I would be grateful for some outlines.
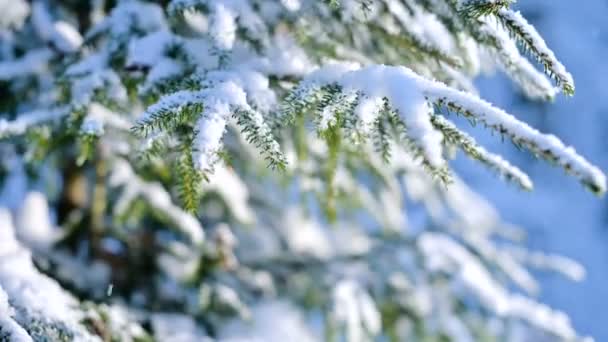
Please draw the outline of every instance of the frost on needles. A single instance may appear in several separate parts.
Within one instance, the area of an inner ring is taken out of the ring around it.
[[[0,98],[0,229],[0,307],[0,341],[106,341],[156,341],[255,338],[266,341],[341,339],[354,342],[383,338],[391,340],[443,339],[467,342],[493,336],[507,341],[521,335],[528,339],[582,340],[566,315],[534,299],[539,286],[529,270],[548,269],[580,281],[585,272],[575,261],[522,247],[522,230],[505,223],[491,206],[466,186],[448,165],[456,149],[525,190],[534,188],[525,171],[481,146],[453,118],[459,115],[566,171],[598,195],[606,192],[605,174],[556,137],[541,132],[477,96],[473,80],[488,69],[504,72],[531,101],[550,100],[561,94],[574,95],[573,77],[510,0],[223,0],[118,1],[0,0],[0,91],[7,95]],[[53,306],[39,306],[50,295]]]

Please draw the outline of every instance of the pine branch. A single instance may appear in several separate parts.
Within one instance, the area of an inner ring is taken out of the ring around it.
[[[461,131],[451,122],[439,115],[431,115],[431,121],[434,126],[442,132],[446,142],[457,146],[471,158],[479,161],[508,180],[517,183],[523,190],[532,190],[533,185],[528,176],[518,168],[512,165],[500,156],[489,152],[477,143],[474,138]]]
[[[441,62],[458,69],[462,67],[462,62],[459,57],[451,55],[438,47],[423,41],[421,39],[404,28],[399,35],[389,33],[380,26],[379,25],[369,24],[368,27],[372,33],[381,37],[386,40],[386,43],[393,48],[400,48],[416,56],[416,59],[420,60],[428,58]]]
[[[145,137],[153,132],[162,130],[167,131],[176,129],[179,125],[190,124],[198,116],[200,116],[203,110],[203,99],[200,92],[190,91],[180,91],[164,96],[155,104],[149,107],[143,115],[142,119],[140,119],[132,129],[135,134]]]
[[[326,92],[322,96],[321,100],[316,105],[313,118],[316,124],[318,132],[322,132],[330,128],[338,126],[344,130],[344,135],[349,138],[356,136],[357,118],[355,114],[355,108],[357,107],[360,93],[353,91],[345,91],[337,85],[333,84],[325,88]]]
[[[533,26],[529,24],[523,16],[518,12],[506,9],[502,9],[496,12],[496,16],[509,31],[521,44],[525,51],[529,51],[539,63],[543,65],[545,72],[556,81],[557,85],[561,87],[565,95],[574,95],[575,87],[572,76],[555,56],[553,52],[547,46],[545,42]]]
[[[62,119],[69,114],[70,110],[68,107],[60,107],[56,108],[53,108],[49,110],[36,110],[19,114],[15,120],[7,120],[3,118],[0,118],[0,139],[4,139],[9,137],[22,135],[27,132],[27,130],[33,127]]]
[[[331,86],[325,86],[305,85],[301,84],[290,92],[282,102],[281,109],[274,120],[275,124],[273,125],[278,128],[285,127],[293,124],[297,116],[301,115],[305,111],[313,108],[322,101],[327,99],[328,94],[331,90]]]
[[[142,198],[146,206],[150,208],[153,216],[161,219],[170,227],[185,235],[193,245],[199,246],[204,242],[205,233],[198,219],[194,216],[173,203],[171,196],[164,186],[157,182],[148,182],[143,180],[132,168],[129,161],[120,158],[113,161],[109,181],[109,185],[114,188],[119,187],[124,187],[123,194],[116,202],[114,210],[126,208],[138,198]],[[188,152],[191,147],[187,139],[183,139],[181,147],[185,151],[180,155],[181,159],[175,162],[176,176],[181,178],[176,181],[179,195],[184,195],[183,199],[184,207],[188,207],[192,212],[198,210],[198,199],[203,175],[197,170],[192,167],[192,162],[186,158]]]
[[[508,8],[516,0],[464,0],[460,6],[459,11],[463,17],[467,17],[474,18],[478,18],[485,15],[496,14],[499,10]]]
[[[96,135],[88,134],[81,134],[78,139],[79,143],[79,154],[76,163],[78,166],[82,166],[86,162],[93,159],[96,148],[97,142],[100,138]]]
[[[209,0],[174,0],[169,3],[167,9],[167,13],[168,11],[170,17],[175,17],[189,10],[195,10],[204,12],[208,12],[208,4]]]
[[[399,140],[412,155],[413,159],[419,160],[422,166],[431,176],[435,180],[446,186],[452,183],[452,175],[446,163],[438,166],[428,160],[423,150],[418,143],[411,138],[408,134],[406,125],[396,112],[392,110],[387,106],[383,115],[387,117],[395,134]]]
[[[386,118],[382,117],[378,117],[374,123],[375,128],[371,131],[372,133],[372,140],[374,145],[375,151],[381,155],[382,159],[385,163],[390,163],[391,154],[390,135],[387,129],[386,124]]]
[[[261,113],[253,110],[237,110],[233,111],[233,115],[241,129],[241,133],[245,135],[248,142],[260,149],[265,158],[268,163],[268,166],[274,169],[285,170],[286,166],[286,160],[280,149],[279,145],[265,121]]]
[[[186,139],[182,141],[179,157],[176,161],[176,168],[178,179],[178,195],[185,210],[189,213],[193,214],[197,212],[201,196],[201,189],[204,176],[202,172],[195,167],[193,159],[193,144],[192,139]]]
[[[342,138],[340,132],[340,127],[332,126],[320,133],[325,140],[328,148],[326,164],[324,169],[325,181],[325,197],[324,210],[327,217],[330,222],[335,222],[337,218],[336,190],[335,179],[338,164]]]
[[[481,113],[477,113],[472,109],[465,106],[457,102],[444,99],[438,99],[437,104],[446,108],[468,119],[472,122],[480,121],[487,127],[497,132],[510,138],[515,145],[519,147],[524,147],[538,157],[560,166],[568,173],[573,175],[579,179],[589,190],[598,195],[604,194],[606,190],[606,180],[601,171],[576,154],[572,148],[567,147],[553,135],[543,135],[539,132],[526,125],[517,125],[517,129],[513,126],[507,123],[503,123],[488,119]]]

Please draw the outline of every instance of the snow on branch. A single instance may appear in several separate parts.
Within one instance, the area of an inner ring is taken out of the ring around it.
[[[7,0],[3,1],[0,1],[0,13],[2,13],[2,16],[0,16],[0,29],[4,30],[11,28],[21,28],[24,22],[27,18],[30,13],[30,6],[28,1],[24,0]]]
[[[311,104],[311,96],[322,91],[322,87],[334,84],[340,87],[341,92],[358,91],[367,96],[385,98],[398,114],[405,125],[406,135],[421,149],[424,160],[434,167],[443,164],[441,141],[443,137],[430,120],[433,113],[429,103],[441,105],[471,119],[479,121],[494,130],[509,137],[516,145],[525,147],[536,155],[556,164],[575,176],[595,193],[602,194],[606,191],[606,179],[604,174],[580,155],[571,147],[565,146],[556,136],[543,134],[500,109],[472,94],[454,89],[440,82],[426,79],[407,68],[381,65],[363,67],[347,64],[339,64],[324,67],[314,72],[299,85],[286,100],[293,103],[287,105],[284,118],[288,120],[297,112]],[[531,188],[531,182],[522,172],[499,159],[484,152],[480,154],[486,163],[490,163],[510,177],[514,177],[523,188]],[[455,132],[442,121],[435,119],[435,125],[442,125],[454,139]],[[471,143],[463,134],[458,137]],[[365,121],[371,121],[371,117]]]
[[[0,339],[6,328],[12,341],[64,340],[91,341],[96,341],[80,322],[83,317],[82,312],[78,310],[79,303],[74,297],[62,289],[57,282],[39,272],[33,263],[30,252],[16,239],[15,231],[10,212],[4,208],[0,208]],[[5,302],[8,296],[10,306]]]
[[[257,13],[251,1],[243,0],[175,0],[170,3],[168,7],[169,16],[171,17],[192,11],[196,11],[205,13],[209,22],[208,28],[206,32],[212,39],[216,47],[223,51],[231,50],[237,38],[238,31],[242,29],[248,37],[257,40],[262,40],[267,33],[264,21]]]
[[[47,48],[40,48],[28,52],[23,56],[17,59],[1,61],[0,64],[0,80],[7,81],[20,77],[44,72],[47,68],[49,61],[53,56],[52,52]]]
[[[82,44],[83,38],[74,26],[64,21],[54,21],[45,3],[36,1],[32,5],[32,13],[31,17],[34,28],[40,37],[60,53],[72,53],[77,51]]]
[[[20,114],[15,120],[7,120],[0,117],[0,138],[24,134],[29,128],[40,124],[59,119],[60,119],[69,113],[67,108],[55,108],[57,109],[40,110],[36,110]]]
[[[117,49],[124,40],[128,38],[129,33],[134,32],[151,32],[168,28],[163,11],[162,7],[156,4],[137,0],[131,1],[122,1],[117,4],[106,17],[90,29],[85,36],[85,41],[89,42],[107,33],[115,40],[110,41],[110,50]]]
[[[542,133],[517,119],[501,109],[495,107],[488,102],[468,93],[453,89],[439,82],[421,79],[423,91],[428,99],[473,120],[479,121],[498,133],[508,136],[516,145],[525,147],[537,156],[560,166],[576,177],[593,192],[602,195],[606,190],[606,178],[600,169],[590,163],[576,152],[573,147],[566,146],[556,136]]]
[[[145,136],[155,131],[173,129],[178,125],[196,122],[193,129],[194,133],[192,155],[192,159],[196,168],[202,171],[212,171],[222,147],[222,138],[226,129],[227,121],[232,115],[237,119],[237,123],[249,142],[258,147],[265,156],[271,166],[280,168],[284,168],[285,160],[273,135],[262,114],[248,104],[247,97],[254,97],[260,93],[252,84],[242,80],[228,79],[216,75],[215,81],[208,82],[207,88],[194,91],[184,90],[166,95],[157,102],[148,108],[133,130]],[[246,94],[245,90],[250,90],[250,94]]]
[[[558,60],[552,50],[549,49],[544,40],[532,25],[530,25],[524,17],[518,12],[503,8],[496,12],[497,17],[522,46],[525,50],[530,52],[544,68],[546,73],[550,75],[562,89],[566,95],[573,95],[575,90],[574,82],[571,74],[566,69],[562,63]]]
[[[520,13],[510,9],[510,5],[516,1],[508,0],[456,0],[444,1],[424,0],[425,7],[438,15],[441,21],[448,27],[466,32],[482,47],[487,48],[497,55],[499,64],[506,69],[507,75],[520,85],[526,94],[532,98],[552,98],[555,93],[538,74],[537,70],[524,58],[520,54],[515,44],[517,42],[543,66],[545,73],[556,81],[558,87],[567,95],[572,95],[575,89],[572,77],[550,49],[536,30]]]
[[[381,333],[381,319],[380,314],[372,298],[360,284],[353,280],[346,279],[338,282],[334,288],[332,294],[333,304],[332,317],[339,323],[344,326],[346,336],[348,341],[364,341]]]
[[[361,68],[353,65],[337,65],[322,68],[315,72],[302,83],[304,87],[324,86],[334,84],[338,85],[346,92],[350,91],[359,92],[369,97],[386,98],[406,127],[408,136],[420,147],[424,159],[434,167],[440,167],[445,163],[442,156],[441,134],[435,130],[430,121],[430,116],[432,108],[421,93],[416,83],[416,79],[410,76],[411,71],[404,67],[393,67],[378,65]],[[365,119],[366,122],[373,122],[376,118],[370,117]]]
[[[433,272],[442,271],[453,274],[454,281],[463,285],[465,289],[477,297],[483,305],[500,316],[510,317],[523,320],[536,327],[565,340],[573,340],[579,338],[566,315],[562,312],[554,310],[544,305],[518,294],[509,293],[501,284],[497,282],[477,258],[453,239],[443,233],[423,233],[418,240],[418,245],[425,259],[426,267]]]
[[[211,171],[219,158],[218,154],[222,147],[222,138],[225,132],[228,119],[230,115],[230,108],[228,104],[219,101],[207,105],[205,112],[198,120],[195,128],[196,136],[194,142],[193,156],[192,157],[196,167],[201,170],[206,171]]]
[[[552,99],[557,95],[559,88],[554,86],[544,73],[536,69],[534,65],[525,57],[520,52],[515,41],[511,37],[508,30],[499,22],[493,17],[483,17],[480,21],[484,24],[480,27],[480,31],[486,38],[491,40],[493,48],[490,50],[496,55],[499,66],[506,71],[506,75],[519,85],[527,97],[534,99],[547,100]]]
[[[11,341],[20,342],[31,342],[32,340],[26,330],[16,322],[14,318],[15,314],[15,309],[9,304],[8,300],[8,296],[0,285],[0,338],[7,338]]]
[[[567,257],[555,254],[549,254],[538,251],[530,251],[522,247],[516,246],[509,246],[508,249],[511,254],[519,261],[541,270],[549,270],[563,275],[574,281],[581,281],[585,278],[586,274],[585,268],[579,263]]]

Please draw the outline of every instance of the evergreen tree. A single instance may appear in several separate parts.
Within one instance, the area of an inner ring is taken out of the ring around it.
[[[482,147],[459,126],[478,123],[529,153],[562,168],[598,196],[606,192],[605,174],[555,137],[538,131],[477,96],[472,81],[483,71],[499,69],[511,78],[526,96],[537,101],[575,93],[574,80],[536,31],[507,0],[90,0],[0,0],[0,231],[0,341],[197,341],[210,340],[315,341],[418,340],[422,341],[581,340],[566,315],[533,299],[539,288],[529,268],[552,269],[578,281],[585,270],[565,257],[526,250],[521,244],[523,231],[502,221],[493,208],[471,190],[449,169],[448,160],[460,151],[524,190],[532,190],[532,181],[522,170]]]

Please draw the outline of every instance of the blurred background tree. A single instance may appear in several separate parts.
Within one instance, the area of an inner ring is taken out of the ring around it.
[[[504,222],[494,209],[464,184],[446,162],[461,151],[519,189],[532,190],[532,181],[523,171],[479,144],[459,126],[474,124],[568,172],[596,195],[606,192],[606,180],[601,171],[555,137],[540,132],[478,97],[472,80],[484,72],[500,69],[526,98],[537,102],[575,93],[574,80],[533,27],[504,0],[277,1],[234,0],[111,1],[0,1],[1,45],[0,194],[0,341],[101,341],[300,340],[377,340],[582,340],[566,315],[533,299],[540,289],[529,268],[550,269],[579,281],[585,274],[581,266],[568,258],[524,249],[522,230]]]

